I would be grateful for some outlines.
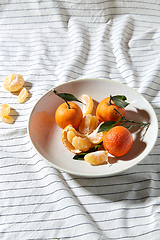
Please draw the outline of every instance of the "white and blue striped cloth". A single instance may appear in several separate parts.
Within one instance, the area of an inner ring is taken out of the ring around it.
[[[30,112],[35,103],[46,91],[64,82],[86,77],[105,78],[128,85],[143,95],[151,104],[160,120],[160,1],[144,0],[114,0],[76,0],[44,0],[40,1],[36,0],[2,0],[0,4],[0,103],[8,103],[11,108],[11,115],[16,122],[11,125],[0,122],[0,240],[7,240],[54,240],[58,239],[63,240],[69,239],[80,240],[116,240],[123,239],[128,240],[132,239],[141,240],[146,239],[159,240],[160,238],[160,134],[151,153],[141,163],[127,171],[117,175],[104,178],[97,178],[91,179],[72,176],[66,173],[55,169],[41,158],[32,147],[27,134],[27,123]],[[24,104],[15,103],[17,96],[3,89],[3,79],[11,73],[19,73],[25,78],[25,86],[29,92],[29,97]]]

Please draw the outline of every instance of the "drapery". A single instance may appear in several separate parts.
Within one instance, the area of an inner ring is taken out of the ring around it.
[[[134,167],[122,173],[112,176],[101,178],[88,178],[73,176],[55,169],[37,154],[30,143],[27,131],[27,123],[32,107],[45,92],[61,83],[81,78],[105,78],[125,84],[139,92],[150,102],[156,113],[159,122],[160,110],[160,6],[158,1],[145,0],[125,1],[121,0],[110,1],[87,1],[31,0],[27,1],[3,0],[0,4],[0,104],[7,103],[11,106],[11,115],[14,119],[14,124],[6,124],[0,120],[0,239],[6,240],[11,239],[44,240],[51,239],[84,239],[102,240],[115,239],[150,239],[155,240],[159,239],[160,222],[159,218],[160,190],[159,135],[154,148],[144,160]],[[26,102],[22,104],[16,102],[17,95],[6,91],[3,87],[3,79],[11,73],[21,74],[24,78],[29,95]]]

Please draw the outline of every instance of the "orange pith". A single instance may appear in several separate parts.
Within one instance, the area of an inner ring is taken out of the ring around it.
[[[111,101],[111,105],[109,105],[109,103],[110,97],[108,97],[104,99],[98,104],[96,112],[96,115],[97,117],[100,122],[113,121],[117,121],[119,120],[121,116],[114,110],[114,108],[123,116],[125,116],[125,109],[123,108],[121,108],[116,105],[115,105],[113,101]]]
[[[103,145],[106,151],[107,151],[111,154],[116,157],[119,157],[125,155],[131,148],[133,144],[133,139],[132,135],[129,130],[122,126],[115,126],[107,132],[106,133],[104,136],[103,141]]]
[[[70,106],[70,110],[68,107],[67,103],[62,103],[57,109],[55,114],[55,118],[56,122],[60,128],[61,127],[63,130],[67,125],[71,124],[75,129],[77,129],[81,121],[82,121],[83,115],[81,108],[75,103],[73,102],[68,102]]]
[[[5,78],[3,83],[3,87],[8,91],[13,92],[15,92],[22,88],[24,84],[24,80],[22,76],[19,74],[11,74]]]

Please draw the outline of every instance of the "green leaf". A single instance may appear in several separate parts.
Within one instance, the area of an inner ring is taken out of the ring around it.
[[[127,97],[123,95],[117,95],[113,96],[114,98],[123,100],[123,101],[127,100]]]
[[[74,155],[73,159],[76,160],[84,160],[84,156],[88,153],[84,152],[86,153],[83,152],[82,153]]]
[[[121,108],[124,108],[129,105],[129,103],[124,101],[127,99],[124,95],[117,95],[115,96],[110,96],[110,98],[115,104],[116,105]]]
[[[75,160],[84,160],[84,156],[89,153],[97,151],[100,146],[101,146],[102,142],[98,144],[93,147],[92,148],[85,152],[79,153],[81,154],[77,154],[72,158]]]
[[[69,93],[59,93],[54,89],[52,89],[52,90],[55,94],[61,98],[66,101],[76,101],[82,103],[84,103],[78,99],[73,95]]]
[[[98,132],[108,131],[116,125],[118,123],[115,121],[108,121],[100,125],[99,130],[98,128]]]

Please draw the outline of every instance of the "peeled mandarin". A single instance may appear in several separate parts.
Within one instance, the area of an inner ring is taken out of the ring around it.
[[[27,89],[23,87],[20,92],[17,98],[17,102],[20,103],[26,102],[25,101],[28,96],[28,92]]]
[[[108,161],[108,152],[104,150],[102,150],[98,151],[89,153],[84,156],[84,160],[92,165],[99,165],[104,163]]]
[[[19,74],[11,74],[5,78],[3,83],[3,87],[8,91],[13,92],[15,92],[22,88],[24,84],[24,80],[22,76]]]

